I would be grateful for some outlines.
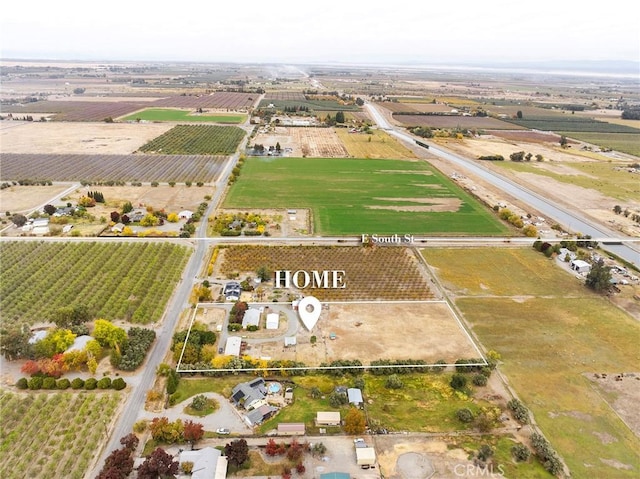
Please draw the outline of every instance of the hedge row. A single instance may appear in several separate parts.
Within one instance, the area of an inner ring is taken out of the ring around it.
[[[23,389],[37,390],[42,389],[55,390],[53,389],[63,390],[70,388],[77,390],[82,389],[86,390],[103,389],[108,389],[121,390],[126,387],[126,383],[123,379],[119,377],[113,380],[109,377],[105,377],[99,380],[92,378],[85,380],[80,378],[76,378],[71,381],[66,378],[56,379],[52,377],[35,376],[28,379],[24,377],[19,379],[16,383],[16,387]]]

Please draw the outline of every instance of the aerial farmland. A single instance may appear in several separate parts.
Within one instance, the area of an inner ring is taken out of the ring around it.
[[[640,467],[639,421],[631,406],[638,395],[636,371],[640,284],[639,264],[606,248],[609,241],[636,248],[640,232],[638,120],[620,117],[640,101],[638,86],[624,79],[598,79],[597,88],[579,77],[542,82],[535,76],[366,66],[227,64],[102,64],[9,62],[4,65],[0,165],[2,310],[0,408],[6,424],[0,433],[2,472],[12,478],[21,470],[33,477],[104,477],[114,450],[141,464],[165,452],[176,462],[184,451],[216,450],[233,459],[233,445],[247,440],[247,463],[225,469],[227,477],[312,477],[319,468],[349,470],[352,477],[428,477],[457,477],[457,470],[500,473],[502,477],[635,477]],[[320,443],[325,450],[307,447],[295,461],[276,451],[281,439],[286,452],[299,449],[290,438],[269,439],[292,423],[306,432],[299,443]],[[496,177],[575,215],[568,221],[497,185]],[[375,468],[362,469],[350,452],[362,441],[376,451]],[[584,235],[577,225],[583,220],[600,228],[606,239]],[[326,412],[338,413],[337,424],[319,424],[318,418]],[[237,394],[261,393],[254,409]],[[181,460],[174,473],[188,473],[189,461]],[[39,449],[21,439],[26,433],[37,438]],[[602,282],[588,269],[609,273]],[[611,101],[622,90],[626,103]],[[68,443],[83,451],[69,455]],[[54,425],[51,413],[64,419]]]

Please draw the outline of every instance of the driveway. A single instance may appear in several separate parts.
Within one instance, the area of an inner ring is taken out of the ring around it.
[[[140,414],[138,419],[145,419],[150,421],[155,417],[166,417],[172,422],[179,418],[183,421],[189,419],[195,422],[201,423],[206,431],[214,431],[219,428],[228,428],[232,434],[237,434],[244,435],[253,433],[253,431],[246,425],[237,411],[224,396],[214,393],[203,393],[204,396],[215,399],[219,403],[219,408],[213,413],[203,417],[194,416],[184,413],[184,409],[191,403],[191,398],[175,406],[169,408],[160,413],[155,413],[143,410]]]

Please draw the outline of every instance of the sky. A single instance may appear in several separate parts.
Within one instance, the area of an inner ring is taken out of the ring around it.
[[[602,2],[566,0],[539,0],[527,2],[495,0],[460,0],[456,2],[417,0],[326,0],[320,1],[298,0],[186,1],[110,0],[106,1],[46,0],[10,1],[0,7],[0,56],[5,59],[105,60],[292,63],[472,63],[615,60],[640,61],[640,2],[613,0]]]

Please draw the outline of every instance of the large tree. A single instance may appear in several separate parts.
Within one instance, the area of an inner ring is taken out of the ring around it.
[[[99,342],[101,346],[113,348],[118,347],[127,339],[127,335],[124,329],[118,327],[109,321],[104,319],[99,319],[95,321],[94,326],[93,337]]]
[[[174,460],[173,456],[169,454],[161,448],[157,447],[151,454],[138,468],[138,479],[161,479],[174,477],[178,472],[179,466],[179,462]]]
[[[239,439],[225,445],[225,454],[229,463],[237,467],[243,464],[248,458],[248,445],[245,439]]]
[[[585,284],[590,288],[598,292],[604,292],[608,291],[611,285],[611,269],[605,265],[604,261],[601,259],[594,263],[586,278]]]
[[[354,435],[358,435],[364,433],[366,428],[366,421],[364,413],[359,409],[352,407],[347,413],[345,417],[345,424],[344,429],[347,434]]]
[[[184,424],[184,428],[183,435],[185,441],[189,442],[192,446],[204,436],[204,429],[202,424],[194,422],[190,420],[186,420]]]

